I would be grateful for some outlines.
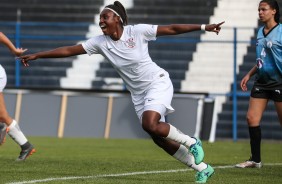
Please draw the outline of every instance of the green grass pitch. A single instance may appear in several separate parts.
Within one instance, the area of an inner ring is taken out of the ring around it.
[[[35,146],[38,151],[24,162],[18,163],[14,161],[20,152],[19,148],[9,137],[5,144],[0,147],[0,183],[4,184],[8,183],[13,184],[35,183],[54,184],[77,184],[79,183],[88,184],[181,184],[194,183],[194,178],[195,172],[168,155],[154,144],[151,140],[143,139],[113,139],[71,138],[29,137],[30,140]],[[273,184],[282,182],[282,141],[262,141],[262,158],[265,165],[260,169],[239,169],[231,167],[234,164],[248,159],[250,150],[248,140],[235,142],[230,141],[217,141],[213,143],[202,141],[206,156],[204,161],[215,167],[215,175],[207,182],[213,184],[235,184],[240,183]]]

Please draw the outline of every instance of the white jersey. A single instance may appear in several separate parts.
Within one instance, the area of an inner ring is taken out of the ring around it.
[[[147,89],[157,76],[158,73],[163,69],[159,67],[156,63],[154,63],[149,55],[148,48],[148,41],[156,40],[157,25],[140,24],[132,26],[134,25],[125,26],[122,34],[121,38],[117,41],[112,40],[109,36],[103,35],[97,36],[90,39],[81,44],[88,55],[95,54],[100,54],[104,56],[113,66],[126,84],[128,90],[133,94],[141,94]]]
[[[0,92],[4,92],[3,91],[5,87],[7,82],[7,78],[5,70],[0,63]]]

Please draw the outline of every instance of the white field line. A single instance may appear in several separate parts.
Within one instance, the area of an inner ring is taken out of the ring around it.
[[[98,175],[90,176],[72,176],[68,177],[52,178],[48,178],[37,180],[21,181],[17,182],[5,183],[8,184],[25,184],[40,183],[54,181],[67,180],[86,179],[93,179],[98,178],[115,177],[128,176],[139,175],[154,174],[169,173],[174,173],[181,172],[192,171],[192,169],[180,169],[176,170],[170,170],[156,171],[152,171],[134,172],[129,173],[111,174]],[[225,166],[216,166],[212,168],[219,169],[234,168],[234,165],[227,165]],[[282,166],[282,163],[271,163],[266,164],[262,164],[264,165],[269,166]]]

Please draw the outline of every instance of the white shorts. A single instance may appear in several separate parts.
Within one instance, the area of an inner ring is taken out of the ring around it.
[[[144,93],[140,94],[131,94],[133,103],[135,108],[135,110],[140,121],[141,123],[142,121],[142,115],[144,111],[150,110],[158,112],[161,116],[161,121],[165,121],[165,116],[169,113],[175,112],[171,105],[171,101],[173,96],[173,86],[168,74],[166,71],[162,70],[162,71],[158,73],[156,78],[154,81]]]
[[[0,92],[4,92],[3,91],[5,87],[7,82],[7,78],[5,70],[2,66],[1,64],[0,66]]]

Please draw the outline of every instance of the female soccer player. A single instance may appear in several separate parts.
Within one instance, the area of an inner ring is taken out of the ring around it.
[[[148,42],[152,40],[156,40],[156,37],[164,35],[173,35],[200,30],[204,30],[219,33],[223,23],[206,25],[184,24],[176,24],[163,26],[143,24],[133,25],[127,25],[127,15],[123,6],[120,2],[117,1],[105,7],[100,14],[100,20],[99,25],[104,35],[94,37],[81,44],[71,46],[61,47],[53,50],[40,52],[20,57],[24,66],[29,66],[29,61],[41,58],[52,58],[65,57],[83,54],[101,54],[110,62],[125,82],[128,90],[130,91],[135,110],[144,130],[150,135],[155,143],[169,154],[182,162],[198,171],[196,180],[199,182],[205,182],[214,172],[212,167],[202,162],[204,157],[204,153],[200,139],[191,137],[182,133],[172,125],[165,122],[165,115],[174,111],[171,106],[171,102],[173,94],[173,87],[168,73],[153,62],[148,52]]]
[[[282,124],[282,53],[282,25],[279,23],[280,19],[279,7],[277,1],[273,0],[263,0],[259,2],[258,12],[260,21],[265,25],[259,29],[257,34],[256,59],[257,64],[245,75],[241,82],[241,87],[243,91],[247,91],[247,83],[252,76],[256,73],[256,77],[254,85],[251,91],[251,96],[249,102],[249,108],[247,114],[247,121],[249,129],[251,151],[251,155],[250,159],[235,166],[239,168],[262,168],[261,157],[261,135],[260,120],[269,100],[273,100],[275,104],[276,109],[281,126]]]
[[[20,129],[20,128],[16,121],[10,117],[6,109],[3,93],[2,93],[4,88],[5,88],[7,80],[7,77],[4,69],[0,64],[0,123],[0,136],[0,146],[4,143],[6,135],[6,133],[21,147],[21,151],[19,156],[16,161],[23,161],[35,151],[34,147],[31,145],[25,136]],[[15,47],[11,41],[1,32],[0,33],[0,43],[4,44],[14,55],[19,56],[27,50],[25,49],[19,48],[15,48]]]

